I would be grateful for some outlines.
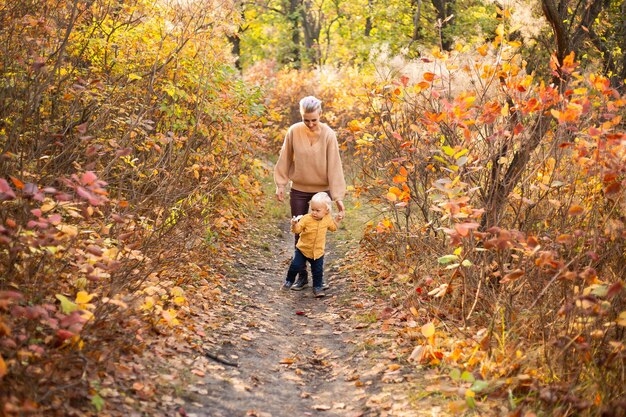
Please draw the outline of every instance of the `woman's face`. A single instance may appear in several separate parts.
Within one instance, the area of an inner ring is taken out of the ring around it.
[[[320,116],[320,111],[313,111],[315,112],[306,113],[302,115],[302,120],[309,130],[314,131],[318,129]]]

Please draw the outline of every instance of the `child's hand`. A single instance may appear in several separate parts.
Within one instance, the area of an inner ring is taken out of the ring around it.
[[[293,225],[297,224],[299,220],[304,216],[300,215],[298,216],[293,216],[291,220],[291,224]]]

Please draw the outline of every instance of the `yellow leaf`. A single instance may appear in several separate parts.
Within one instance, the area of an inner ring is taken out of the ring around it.
[[[394,186],[389,188],[389,192],[395,194],[396,196],[400,196],[402,193],[402,191],[397,187]]]
[[[77,227],[65,224],[57,225],[57,229],[62,233],[69,236],[70,237],[76,237],[78,234],[78,229]]]
[[[392,202],[397,200],[397,195],[391,192],[390,192],[386,194],[386,198],[390,201],[392,201]]]
[[[431,322],[428,323],[422,326],[421,331],[423,335],[427,338],[428,338],[434,335],[435,331],[435,327],[433,323]]]
[[[419,313],[417,309],[415,307],[411,306],[410,309],[411,313],[416,317],[419,317]]]
[[[621,326],[626,327],[626,311],[622,311],[624,312],[621,312],[617,320],[616,319],[617,324]]]
[[[79,291],[76,296],[75,302],[78,304],[86,304],[90,302],[95,295],[96,294],[88,294],[87,292],[83,291]]]
[[[149,296],[145,298],[144,303],[140,308],[143,310],[150,310],[154,307],[155,303],[155,301],[153,297]]]
[[[172,296],[178,296],[180,297],[184,296],[184,290],[180,287],[176,286],[171,289],[171,292]]]

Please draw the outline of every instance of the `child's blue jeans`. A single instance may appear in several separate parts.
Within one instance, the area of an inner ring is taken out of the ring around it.
[[[314,260],[310,258],[305,257],[299,249],[295,247],[295,253],[287,274],[287,281],[294,283],[296,275],[306,267],[306,262],[310,263],[313,279],[313,288],[321,288],[323,281],[323,270],[324,256]]]

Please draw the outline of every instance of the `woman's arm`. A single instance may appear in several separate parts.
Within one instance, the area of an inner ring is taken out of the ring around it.
[[[293,159],[292,130],[290,127],[285,137],[278,159],[274,168],[274,179],[276,186],[276,196],[278,200],[282,202],[285,196],[285,188],[289,180],[288,176],[291,163]]]

